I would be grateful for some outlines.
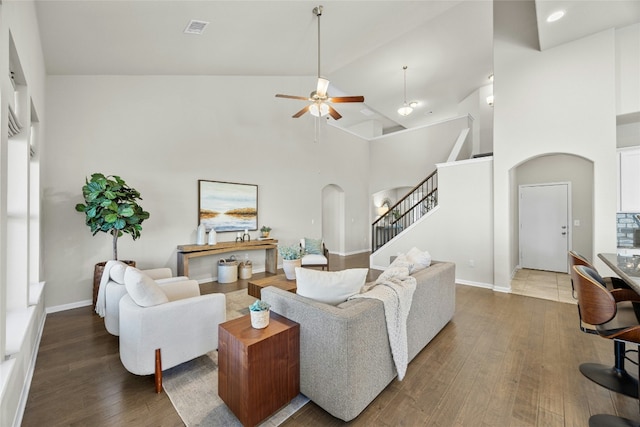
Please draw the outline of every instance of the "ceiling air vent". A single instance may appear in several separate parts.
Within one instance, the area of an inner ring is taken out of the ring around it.
[[[205,28],[209,23],[210,22],[195,20],[191,20],[187,26],[184,31],[185,34],[195,34],[199,35],[202,34]]]

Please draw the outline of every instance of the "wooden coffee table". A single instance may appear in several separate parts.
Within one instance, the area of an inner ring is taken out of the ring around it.
[[[261,290],[266,287],[270,286],[274,286],[287,291],[295,293],[297,288],[296,280],[287,280],[284,274],[279,275],[271,276],[262,278],[248,281],[247,294],[259,299],[261,298]]]

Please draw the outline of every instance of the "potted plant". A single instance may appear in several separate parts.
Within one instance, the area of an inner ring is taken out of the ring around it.
[[[271,227],[263,225],[260,230],[262,239],[263,238],[268,238],[271,230]]]
[[[256,329],[262,329],[267,327],[269,323],[270,304],[264,301],[260,300],[256,300],[249,308],[250,312],[251,320],[252,327]]]
[[[100,231],[112,235],[113,260],[118,260],[117,247],[118,238],[124,234],[130,234],[135,241],[139,237],[142,229],[141,224],[144,220],[149,218],[149,214],[136,201],[142,200],[138,191],[130,187],[118,176],[113,175],[107,176],[100,173],[93,173],[90,179],[86,179],[82,191],[85,203],[76,204],[75,210],[85,214],[85,222],[94,236]],[[96,279],[98,286],[106,262],[96,264],[94,272],[94,306],[96,300],[97,292]],[[134,266],[134,261],[123,261]]]
[[[295,267],[301,267],[301,248],[297,245],[291,245],[289,246],[278,246],[278,254],[282,257],[283,261],[283,268],[285,275],[288,280],[295,280]]]

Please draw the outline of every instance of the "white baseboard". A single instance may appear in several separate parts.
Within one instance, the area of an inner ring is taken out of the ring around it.
[[[469,286],[477,287],[495,290],[495,288],[493,284],[491,284],[480,282],[471,281],[467,280],[459,279],[455,279],[456,284],[459,284]]]
[[[45,311],[47,314],[52,313],[69,310],[82,307],[91,306],[94,302],[91,300],[80,301],[76,302],[57,306],[47,307]]]

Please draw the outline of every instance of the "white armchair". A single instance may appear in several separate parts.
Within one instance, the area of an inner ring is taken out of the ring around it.
[[[125,368],[133,374],[142,375],[155,374],[157,393],[162,390],[162,371],[210,352],[218,348],[218,325],[226,320],[226,299],[224,294],[213,294],[201,295],[197,281],[193,280],[160,286],[154,281],[133,267],[128,267],[125,274],[125,286],[128,292],[119,301],[120,317],[120,358]]]
[[[96,312],[105,319],[105,327],[110,334],[117,336],[119,335],[119,301],[127,292],[124,283],[124,276],[127,265],[120,261],[112,261],[107,261],[101,280],[96,307]],[[169,283],[174,283],[182,282],[190,280],[185,276],[172,277],[172,272],[170,268],[156,268],[154,269],[142,270],[146,275],[155,280],[158,284],[162,286]]]
[[[329,252],[322,239],[318,239],[300,238],[300,246],[303,252],[301,260],[301,267],[322,267],[322,270],[326,269],[329,270]]]

